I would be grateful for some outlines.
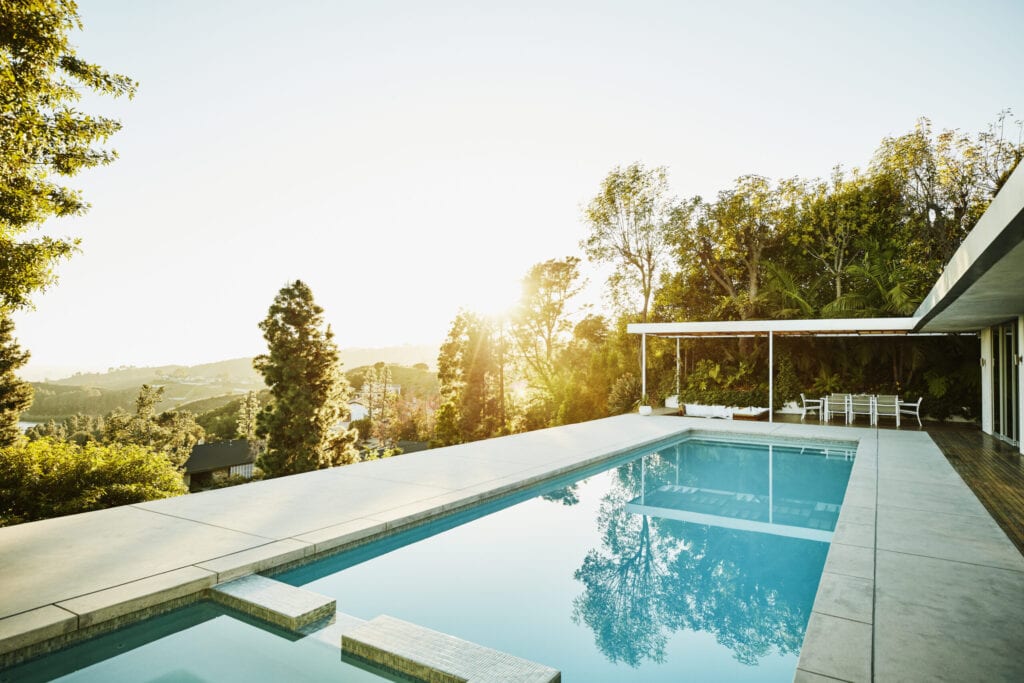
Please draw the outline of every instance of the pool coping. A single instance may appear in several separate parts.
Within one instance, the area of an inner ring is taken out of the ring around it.
[[[112,567],[110,584],[87,592],[45,584],[46,575],[34,580],[48,601],[8,615],[3,610],[10,597],[0,598],[0,669],[59,648],[73,642],[206,596],[211,587],[250,574],[270,571],[350,548],[394,532],[613,459],[635,449],[653,447],[687,435],[741,436],[857,443],[857,456],[804,641],[795,680],[905,680],[905,659],[886,642],[889,632],[897,628],[900,647],[916,646],[913,671],[922,674],[921,663],[956,648],[924,627],[917,635],[885,613],[894,596],[885,594],[888,585],[899,585],[902,592],[927,591],[927,581],[905,585],[890,575],[903,559],[921,557],[920,542],[879,526],[879,509],[904,515],[914,506],[879,504],[880,481],[890,481],[878,463],[892,463],[896,482],[928,484],[941,479],[940,497],[957,490],[967,506],[973,497],[926,433],[786,423],[741,422],[670,416],[626,415],[397,457],[173,499],[126,507],[146,522],[180,525],[242,547],[218,555],[216,544],[209,557],[123,582],[124,567]],[[370,485],[393,491],[396,495],[363,504],[362,509],[331,508],[301,533],[272,534],[280,519],[240,523],[275,496],[286,502],[309,491],[365,488]],[[0,578],[14,577],[22,590],[31,590],[33,562],[18,560],[63,538],[58,519],[0,529]],[[990,564],[1012,588],[1024,586],[1024,560],[1005,536],[1013,555],[1000,552],[992,518],[972,507],[964,517],[977,524],[984,538],[992,541]],[[73,528],[89,530],[102,540],[100,512],[74,516]],[[232,519],[218,512],[221,502],[242,508]],[[89,549],[93,564],[111,560],[110,553]],[[143,538],[137,545],[138,554],[161,551]],[[963,557],[927,559],[963,564]],[[122,557],[133,550],[130,545],[116,547]],[[998,672],[1014,667],[1000,659]],[[935,506],[925,497],[919,507]],[[899,466],[913,461],[918,470]],[[901,594],[902,605],[915,598]],[[1000,621],[1013,621],[1018,611]],[[944,463],[956,481],[941,469]],[[1007,610],[1019,606],[1010,599]]]

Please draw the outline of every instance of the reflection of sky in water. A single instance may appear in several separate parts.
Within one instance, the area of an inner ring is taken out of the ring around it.
[[[781,529],[793,521],[777,518],[783,506],[792,511],[841,503],[852,461],[786,448],[773,448],[770,467],[767,447],[730,447],[690,441],[523,502],[477,518],[467,513],[403,535],[281,575],[277,578],[336,598],[339,610],[365,619],[387,614],[561,669],[565,681],[791,681],[827,550],[827,543],[782,535],[685,521],[694,496],[657,496],[676,486],[715,493],[701,504],[714,506],[715,496],[754,504],[761,514]],[[48,680],[84,664],[98,662],[65,678],[71,681],[382,680],[339,662],[338,650],[312,637],[294,641],[227,615],[213,605],[199,605],[139,624],[40,661],[32,667],[1,673],[0,680]]]

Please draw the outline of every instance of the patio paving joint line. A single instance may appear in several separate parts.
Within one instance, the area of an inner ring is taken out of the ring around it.
[[[141,507],[135,504],[127,506],[140,511],[159,515],[209,527],[241,534],[254,538],[266,540],[268,543],[276,541],[281,539],[272,537],[264,536],[236,529],[177,515]],[[259,545],[267,545],[265,543]]]
[[[941,557],[919,553],[915,553],[878,547],[876,553],[881,552],[910,557],[916,557],[941,562],[947,562],[965,566],[978,567],[990,570],[996,570],[1008,572],[1015,574],[1024,574],[1024,568],[1017,569],[980,562],[972,562],[964,560]]]

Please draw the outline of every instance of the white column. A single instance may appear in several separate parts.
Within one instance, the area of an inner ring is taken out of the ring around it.
[[[678,397],[680,393],[680,375],[681,371],[680,362],[680,339],[678,336],[676,339],[676,396]]]
[[[985,328],[980,331],[980,362],[981,384],[981,425],[982,431],[989,434],[993,434],[993,411],[995,407],[993,402],[992,361],[992,328]]]
[[[646,396],[647,392],[646,385],[647,387],[646,378],[646,333],[642,333],[641,336],[642,345],[641,352],[641,368],[642,390],[642,398]]]

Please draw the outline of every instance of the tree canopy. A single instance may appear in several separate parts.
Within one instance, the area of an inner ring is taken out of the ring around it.
[[[78,57],[70,42],[69,33],[82,27],[75,2],[69,0],[25,0],[5,3],[0,16],[0,312],[28,306],[32,293],[54,282],[53,263],[72,254],[78,242],[74,239],[47,237],[20,239],[29,228],[40,226],[47,218],[81,214],[89,207],[79,192],[61,183],[85,168],[108,164],[116,158],[116,152],[99,146],[120,128],[120,123],[112,118],[84,113],[75,107],[85,91],[117,97],[134,95],[137,84],[126,76],[109,72]]]
[[[348,399],[352,389],[341,371],[338,351],[332,330],[324,324],[323,309],[314,302],[311,289],[299,279],[280,290],[270,307],[267,316],[259,325],[268,346],[268,352],[254,358],[254,366],[264,377],[272,398],[258,417],[257,435],[266,439],[266,448],[257,464],[269,478],[355,462],[358,456],[355,446],[357,435],[355,430],[341,428],[340,423],[349,418]]]

